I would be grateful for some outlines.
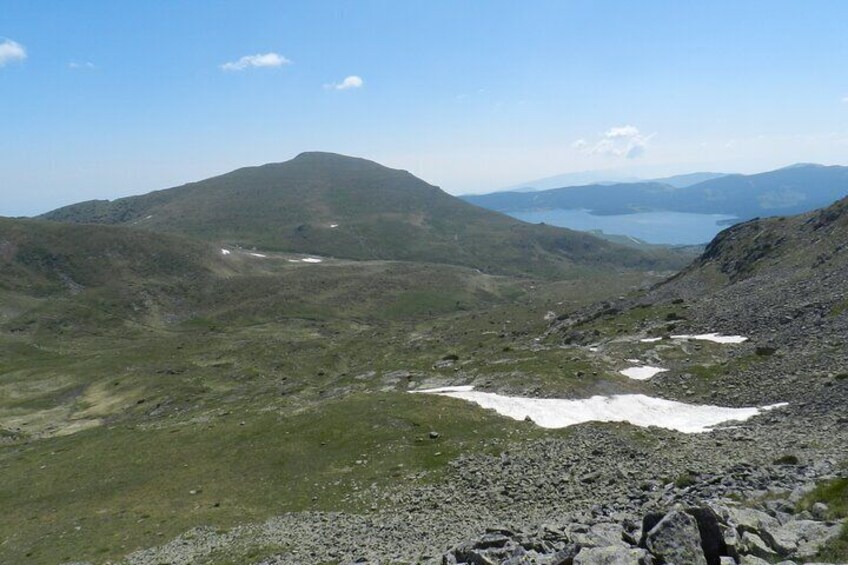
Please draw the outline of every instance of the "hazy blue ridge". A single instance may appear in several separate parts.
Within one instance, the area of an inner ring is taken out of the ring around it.
[[[744,219],[767,216],[795,214],[826,206],[848,194],[848,167],[812,165],[805,164],[752,175],[733,174],[715,178],[684,187],[658,182],[621,183],[610,185],[591,185],[561,188],[535,192],[504,192],[462,197],[467,201],[482,207],[507,213],[559,209],[586,209],[597,215],[613,215],[657,211],[667,211],[703,214],[722,214]]]

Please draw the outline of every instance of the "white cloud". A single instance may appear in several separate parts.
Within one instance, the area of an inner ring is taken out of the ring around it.
[[[68,67],[75,70],[84,69],[94,69],[97,67],[91,62],[77,62],[73,61],[69,63]]]
[[[841,100],[842,102],[848,104],[848,96],[845,96],[841,98]]]
[[[226,71],[240,71],[249,68],[276,67],[291,64],[291,61],[283,56],[273,52],[244,56],[236,61],[222,64],[221,68]]]
[[[645,153],[648,143],[656,134],[643,135],[637,127],[629,125],[612,127],[604,133],[598,141],[593,144],[581,138],[572,143],[572,148],[588,154],[634,159],[641,156]]]
[[[26,49],[21,44],[9,39],[4,39],[0,44],[0,68],[10,62],[26,60],[27,56]]]
[[[639,131],[635,126],[625,125],[627,126],[614,127],[610,128],[605,134],[605,138],[611,139],[626,138],[630,138],[639,135]]]
[[[364,80],[360,77],[355,75],[351,75],[346,77],[341,83],[337,83],[325,85],[325,88],[329,89],[342,90],[346,90],[350,89],[361,88],[364,84]]]

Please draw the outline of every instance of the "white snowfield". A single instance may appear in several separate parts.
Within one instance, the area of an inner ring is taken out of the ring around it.
[[[668,371],[668,369],[650,366],[640,366],[638,367],[630,367],[619,371],[619,373],[629,378],[637,380],[647,380],[659,373]]]
[[[605,396],[596,396],[586,399],[544,399],[504,396],[500,394],[474,391],[472,386],[452,386],[411,392],[418,393],[435,394],[465,400],[518,421],[529,418],[540,427],[555,429],[592,421],[607,422],[625,422],[642,427],[655,426],[687,433],[700,433],[709,431],[716,425],[731,421],[743,421],[763,412],[788,405],[784,403],[761,407],[734,408],[706,405],[693,405],[636,394]]]
[[[724,344],[735,344],[742,343],[748,340],[747,337],[735,335],[731,336],[723,336],[717,333],[708,333],[706,334],[692,335],[688,334],[674,335],[671,336],[672,339],[682,339],[701,340]]]
[[[288,259],[287,261],[290,263],[306,263],[315,264],[323,262],[323,260],[318,258],[314,258],[306,257],[308,258],[298,259]]]

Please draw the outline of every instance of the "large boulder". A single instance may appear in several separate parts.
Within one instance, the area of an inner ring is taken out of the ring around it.
[[[708,565],[702,547],[701,538],[696,519],[684,511],[680,510],[673,510],[664,516],[646,535],[646,546],[649,551],[667,565]]]

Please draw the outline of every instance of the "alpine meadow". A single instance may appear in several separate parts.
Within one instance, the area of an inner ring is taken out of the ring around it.
[[[0,510],[0,563],[12,565],[326,565],[330,564],[533,565],[848,565],[848,177],[848,4],[836,0],[676,3],[659,0],[407,2],[376,0],[283,0],[140,2],[0,0]]]

